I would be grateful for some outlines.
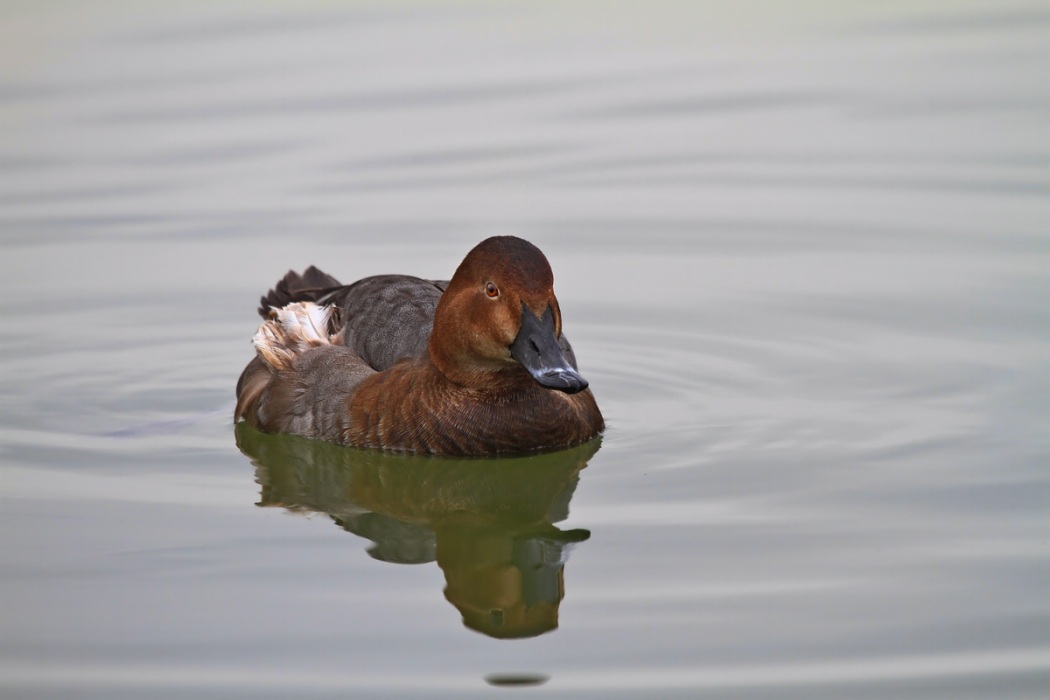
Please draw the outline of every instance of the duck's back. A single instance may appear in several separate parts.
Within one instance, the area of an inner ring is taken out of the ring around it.
[[[335,340],[351,349],[376,371],[383,371],[402,359],[420,357],[426,353],[437,304],[449,282],[428,280],[406,275],[381,275],[364,278],[349,285],[342,285],[333,277],[311,266],[302,274],[290,272],[261,299],[260,314],[267,319],[271,308],[281,308],[292,302],[311,301],[323,306],[330,305],[339,310],[332,315],[330,332],[337,336]]]
[[[420,357],[426,354],[437,305],[447,283],[431,281],[404,275],[381,275],[366,278],[323,296],[317,303],[333,305],[340,309],[341,342],[353,350],[375,370],[383,371],[402,359]]]

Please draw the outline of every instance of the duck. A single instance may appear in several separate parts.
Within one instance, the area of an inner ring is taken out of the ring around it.
[[[555,294],[552,268],[544,254],[532,243],[514,236],[494,236],[473,247],[447,282],[396,274],[369,276],[346,286],[313,265],[301,273],[290,271],[260,300],[259,314],[265,319],[252,339],[256,353],[237,381],[235,418],[263,432],[290,434],[365,449],[447,456],[492,456],[566,449],[601,436],[606,426],[590,386],[580,373],[573,348],[562,332],[562,314]]]

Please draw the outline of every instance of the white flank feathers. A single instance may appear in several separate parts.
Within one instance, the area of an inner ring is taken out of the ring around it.
[[[261,359],[274,370],[289,370],[295,357],[313,348],[331,344],[327,329],[332,310],[331,306],[319,306],[311,302],[296,302],[279,309],[273,307],[270,312],[270,318],[262,324],[253,338],[253,343]]]

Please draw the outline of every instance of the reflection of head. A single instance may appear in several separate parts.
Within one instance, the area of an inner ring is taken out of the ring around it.
[[[474,527],[454,527],[438,529],[438,562],[446,577],[445,597],[459,609],[467,627],[491,636],[501,638],[533,637],[558,628],[558,607],[564,595],[564,569],[569,543],[586,539],[590,535],[586,530],[561,531],[553,527],[545,528],[543,532],[524,533],[519,535]]]
[[[257,466],[256,478],[262,489],[261,506],[279,506],[296,512],[326,512],[343,528],[375,542],[368,554],[379,560],[397,563],[424,563],[436,560],[446,576],[445,597],[461,611],[465,626],[498,638],[532,637],[558,627],[558,608],[564,594],[564,567],[569,544],[588,538],[586,530],[561,531],[552,524],[566,518],[579,473],[599,447],[598,440],[564,451],[518,458],[482,459],[426,458],[364,451],[296,437],[263,434],[242,423],[235,428],[239,447]]]

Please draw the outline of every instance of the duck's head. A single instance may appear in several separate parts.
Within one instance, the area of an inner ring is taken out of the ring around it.
[[[441,372],[456,383],[482,388],[497,386],[504,380],[512,381],[529,375],[543,387],[571,393],[582,391],[588,384],[578,372],[559,344],[561,333],[561,313],[553,288],[553,274],[546,258],[538,248],[523,239],[509,236],[487,238],[471,250],[456,271],[437,307],[430,345],[430,357]]]

